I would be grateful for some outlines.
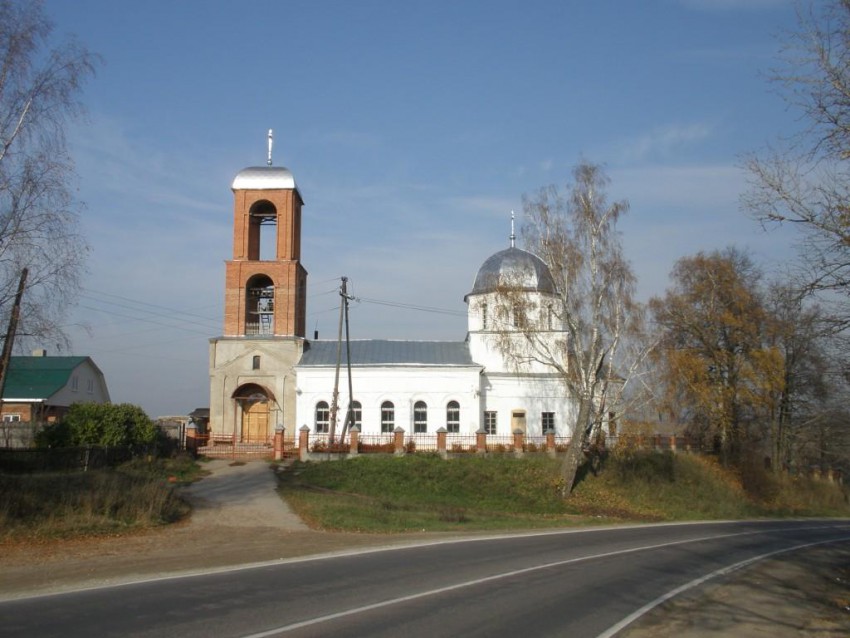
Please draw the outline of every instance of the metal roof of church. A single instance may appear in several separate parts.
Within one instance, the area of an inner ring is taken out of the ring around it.
[[[293,175],[287,168],[276,166],[256,166],[252,167],[248,167],[239,172],[234,179],[232,185],[233,190],[297,189]]]
[[[547,265],[537,256],[532,253],[513,247],[497,252],[486,260],[477,273],[472,290],[466,297],[473,295],[496,292],[500,286],[518,287],[523,290],[534,291],[551,294],[557,294],[557,288]]]
[[[352,366],[404,365],[426,365],[471,366],[478,365],[472,362],[467,342],[379,340],[352,340],[350,344]],[[337,361],[337,352],[338,344],[336,340],[307,341],[298,367],[310,367],[335,366]],[[347,364],[345,343],[340,353],[342,365]]]

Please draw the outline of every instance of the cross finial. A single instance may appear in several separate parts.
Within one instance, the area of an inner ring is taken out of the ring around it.
[[[273,133],[272,129],[269,129],[268,134],[268,150],[267,165],[272,167],[272,159],[273,137]]]
[[[510,243],[510,247],[513,248],[515,247],[515,238],[516,240],[514,224],[515,215],[513,209],[511,212],[511,226]]]

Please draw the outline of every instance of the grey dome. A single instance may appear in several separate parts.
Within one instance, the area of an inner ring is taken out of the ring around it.
[[[495,292],[501,284],[513,287],[519,286],[522,290],[552,294],[557,294],[557,290],[549,268],[541,259],[532,253],[513,247],[496,253],[487,259],[480,268],[475,279],[473,289],[468,296]]]
[[[294,178],[291,172],[286,167],[262,166],[257,167],[248,167],[239,172],[234,179],[232,185],[232,190],[250,190],[297,189]]]

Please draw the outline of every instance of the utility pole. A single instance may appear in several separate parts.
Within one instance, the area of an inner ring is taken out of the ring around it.
[[[347,292],[347,284],[348,278],[344,276],[341,279],[340,293],[341,298],[338,333],[337,358],[332,403],[330,417],[330,425],[329,448],[334,443],[336,426],[339,404],[339,376],[341,363],[342,341],[343,324],[345,324],[346,330],[346,338],[348,362],[347,362],[349,378],[349,414],[351,397],[350,347],[348,343],[348,305],[351,298]],[[349,416],[346,416],[345,426],[343,430],[340,442],[344,441]]]
[[[2,351],[0,355],[0,406],[2,406],[2,398],[5,386],[5,382],[10,361],[11,354],[20,314],[20,306],[25,287],[29,269],[25,268],[21,271],[21,276],[11,312],[7,332]]]
[[[344,441],[347,432],[353,420],[352,403],[353,405],[353,393],[351,367],[350,336],[349,325],[349,301],[354,298],[346,294],[343,294],[345,328],[346,350],[347,364],[348,386],[348,404],[346,416],[340,441]]]

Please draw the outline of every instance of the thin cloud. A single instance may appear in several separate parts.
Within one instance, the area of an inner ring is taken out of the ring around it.
[[[709,138],[712,132],[712,127],[704,122],[696,122],[688,124],[672,124],[657,128],[626,141],[618,148],[614,149],[613,156],[623,163],[631,163],[659,157],[663,158],[668,156],[684,147],[698,143]]]

